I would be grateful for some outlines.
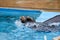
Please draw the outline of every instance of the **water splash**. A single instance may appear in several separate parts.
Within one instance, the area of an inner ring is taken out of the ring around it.
[[[21,21],[16,20],[15,23],[17,27],[20,26],[24,25],[22,24]]]

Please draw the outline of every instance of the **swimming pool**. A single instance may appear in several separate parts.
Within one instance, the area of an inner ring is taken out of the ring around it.
[[[35,19],[39,16],[40,16],[41,11],[40,13],[40,11],[32,10],[18,10],[12,9],[0,8],[0,40],[52,40],[52,38],[60,35],[60,32],[51,32],[47,33],[45,32],[38,32],[34,30],[29,28],[22,25],[20,25],[21,23],[19,25],[18,21],[19,23],[18,19],[19,21],[19,16],[29,16],[33,17]],[[17,25],[16,23],[17,21]],[[34,16],[32,16],[32,15],[33,15]]]

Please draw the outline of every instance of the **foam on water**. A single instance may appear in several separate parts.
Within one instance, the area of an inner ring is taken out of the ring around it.
[[[21,21],[16,20],[15,23],[17,27],[20,26],[24,25],[22,24]]]
[[[44,40],[47,40],[47,38],[45,34],[44,36]]]

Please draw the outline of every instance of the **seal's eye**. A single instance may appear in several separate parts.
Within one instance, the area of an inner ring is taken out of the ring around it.
[[[32,18],[28,16],[27,15],[26,20],[29,22],[34,22],[36,21]]]

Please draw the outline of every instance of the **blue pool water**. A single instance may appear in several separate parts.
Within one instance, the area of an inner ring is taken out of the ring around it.
[[[13,14],[9,15],[9,13],[11,13],[11,11],[9,12],[7,11],[2,11],[0,10],[1,15],[2,15],[4,16],[0,16],[0,40],[45,40],[44,37],[46,37],[46,40],[52,40],[52,38],[60,35],[60,32],[48,32],[50,33],[42,32],[38,32],[34,30],[24,26],[20,23],[19,22],[19,16],[18,16],[15,17],[15,16],[14,17],[12,16],[11,15],[14,15],[14,13],[13,11]],[[17,13],[17,15],[18,15],[18,12],[15,11],[15,13]],[[29,12],[32,13],[37,13],[35,12]],[[11,17],[6,16],[8,15],[11,16]],[[25,13],[24,11],[23,13]],[[3,9],[2,8],[2,10],[3,10]],[[26,13],[27,13],[27,12],[26,11]],[[38,13],[39,13],[39,12],[38,11]],[[6,15],[6,13],[7,13],[7,14]]]

